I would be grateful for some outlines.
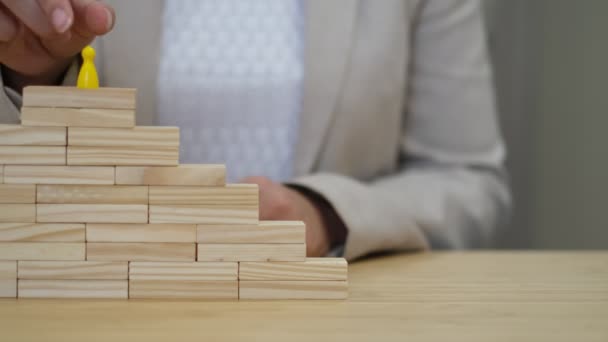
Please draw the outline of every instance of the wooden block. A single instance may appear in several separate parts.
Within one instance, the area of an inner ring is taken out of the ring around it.
[[[131,128],[135,126],[135,109],[105,109],[83,108],[68,108],[24,107],[21,111],[22,125],[27,126],[74,127],[96,127],[119,128]]]
[[[17,261],[0,261],[0,298],[17,298]]]
[[[87,260],[106,261],[174,261],[178,262],[195,261],[196,247],[194,243],[87,243]]]
[[[122,167],[120,166],[116,168],[116,184],[135,185],[189,186],[225,186],[226,169],[224,165],[205,164],[199,165],[182,165],[171,167],[154,166],[146,167]]]
[[[3,184],[4,182],[4,165],[0,165],[0,184]]]
[[[66,147],[58,146],[0,146],[0,164],[9,165],[66,165]]]
[[[239,281],[239,299],[267,300],[292,299],[346,299],[348,296],[348,285],[347,281]]]
[[[48,261],[72,261],[85,260],[85,243],[53,243],[31,242],[0,242],[0,260],[20,260],[27,261],[31,260]]]
[[[152,280],[129,280],[130,293],[129,294],[131,299],[220,299],[224,300],[229,299],[238,299],[238,281],[174,281]]]
[[[0,124],[0,145],[10,145],[21,146],[25,145],[44,146],[67,146],[67,133],[65,127],[29,127],[18,125],[12,125]]]
[[[157,280],[180,281],[223,281],[238,280],[238,263],[234,262],[131,262],[129,266],[129,280]]]
[[[18,279],[43,280],[128,280],[129,266],[128,262],[106,261],[18,261]]]
[[[239,280],[307,280],[330,281],[347,280],[347,271],[348,265],[345,259],[341,258],[308,258],[303,262],[241,262],[239,266]]]
[[[128,299],[128,280],[27,280],[23,279],[18,281],[18,294],[19,298],[67,298],[90,299]]]
[[[177,148],[151,149],[128,147],[97,147],[75,146],[67,146],[67,165],[74,165],[109,166],[127,166],[132,165],[136,166],[157,165],[178,165],[179,151]]]
[[[135,109],[136,101],[136,90],[125,88],[112,88],[82,89],[74,87],[34,86],[30,86],[23,89],[23,107],[55,107],[78,108],[126,109]]]
[[[199,244],[197,260],[200,261],[305,261],[306,255],[306,244]]]
[[[0,223],[0,241],[9,242],[85,242],[85,225],[80,223],[61,223],[55,224],[33,223]]]
[[[150,205],[149,212],[149,222],[154,224],[167,223],[202,224],[239,225],[257,225],[258,221],[258,211],[257,207],[248,208],[242,207],[234,209],[228,205],[224,206],[196,205]]]
[[[128,146],[152,149],[157,148],[173,148],[178,149],[180,145],[180,136],[178,127],[164,127],[142,126],[138,126],[131,128],[91,128],[77,127],[69,128],[68,133],[69,146],[115,147],[123,147]]]
[[[184,243],[192,243],[196,242],[196,226],[185,224],[87,224],[86,229],[87,242],[153,242]]]
[[[0,204],[0,223],[7,222],[18,222],[31,223],[36,222],[36,204]]]
[[[36,204],[36,221],[44,223],[142,223],[146,223],[148,219],[148,206],[137,204]]]
[[[114,167],[67,166],[10,166],[5,166],[5,183],[24,184],[90,184],[109,185],[114,184]]]
[[[0,184],[0,203],[9,204],[9,203],[16,204],[29,204],[36,203],[36,185],[20,184]]]
[[[127,186],[105,185],[37,185],[37,203],[58,204],[148,204],[148,186]]]
[[[159,205],[205,205],[209,207],[223,207],[253,209],[257,210],[258,206],[259,192],[258,186],[254,184],[231,184],[224,187],[206,187],[184,186],[150,186],[149,197],[150,204]]]
[[[233,244],[248,243],[252,244],[259,243],[306,243],[305,232],[305,226],[303,222],[299,221],[260,221],[258,225],[197,225],[197,242],[208,244],[214,243],[229,244]]]

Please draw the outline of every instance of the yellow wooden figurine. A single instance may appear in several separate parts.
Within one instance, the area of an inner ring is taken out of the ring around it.
[[[79,73],[77,84],[78,88],[90,89],[94,89],[99,88],[99,81],[98,76],[94,62],[96,51],[90,46],[86,46],[82,51],[83,63]]]

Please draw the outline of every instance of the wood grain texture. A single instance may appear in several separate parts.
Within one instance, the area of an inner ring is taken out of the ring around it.
[[[169,166],[178,164],[179,152],[178,148],[151,149],[128,147],[98,147],[76,146],[67,146],[67,165],[74,165],[97,166],[145,166],[164,165]]]
[[[45,280],[128,280],[129,267],[128,262],[106,261],[18,261],[18,279]]]
[[[85,242],[85,225],[78,223],[58,223],[54,224],[36,223],[13,223],[0,223],[0,241],[9,242]]]
[[[0,184],[3,184],[4,182],[4,165],[0,165]]]
[[[0,260],[43,261],[76,261],[85,260],[85,243],[53,243],[31,242],[0,242]]]
[[[200,261],[301,261],[305,261],[306,255],[306,248],[305,244],[199,244],[197,260]]]
[[[129,279],[134,280],[157,280],[180,281],[225,281],[238,280],[238,263],[234,262],[131,262],[129,268]]]
[[[22,146],[26,145],[43,146],[67,146],[67,135],[66,128],[60,127],[30,127],[18,125],[14,125],[0,124],[0,145],[9,145]]]
[[[9,165],[66,165],[66,147],[60,146],[0,146],[0,164]]]
[[[7,223],[16,222],[31,223],[36,222],[36,204],[0,204],[0,223]]]
[[[195,165],[181,164],[183,165],[164,167],[160,166],[140,167],[124,167],[120,166],[116,168],[116,184],[135,185],[151,185],[174,186],[215,186],[219,187],[225,185],[226,169],[224,165],[207,164]]]
[[[188,243],[192,243],[196,242],[196,226],[185,224],[87,224],[86,231],[87,241],[92,242],[151,242]]]
[[[348,296],[348,285],[347,281],[239,281],[239,298],[245,300],[251,299],[256,300],[270,300],[293,299],[317,299],[321,300],[326,299],[346,299]]]
[[[19,298],[71,298],[76,299],[80,298],[95,299],[128,299],[128,280],[24,280],[18,280],[18,294]]]
[[[127,147],[125,146],[153,149],[154,148],[179,148],[180,140],[180,132],[178,127],[137,126],[132,128],[102,128],[80,127],[73,127],[68,129],[68,140],[70,146],[116,147]]]
[[[17,261],[0,261],[0,298],[17,298]]]
[[[207,187],[185,186],[150,186],[150,204],[157,205],[198,205],[212,207],[217,207],[244,208],[249,209],[254,208],[257,210],[258,206],[259,190],[257,185],[243,184],[230,184],[224,187]]]
[[[105,185],[37,185],[37,203],[52,204],[148,204],[148,186],[127,186]]]
[[[135,109],[106,109],[84,108],[65,108],[23,107],[21,112],[22,124],[26,126],[74,127],[80,127],[131,128],[135,126]]]
[[[259,243],[305,243],[305,226],[303,222],[299,221],[260,221],[258,225],[197,225],[197,242],[208,244],[214,243],[233,244],[248,243],[252,244]]]
[[[149,210],[149,222],[157,224],[162,223],[206,224],[235,225],[257,225],[259,218],[259,212],[257,207],[243,206],[235,208],[228,205],[224,206],[196,205],[150,205]]]
[[[31,86],[23,88],[23,107],[55,107],[78,108],[126,109],[136,109],[136,90],[127,88],[110,88],[84,89],[73,87],[39,86]]]
[[[130,299],[198,299],[219,300],[238,299],[238,281],[186,281],[140,280],[129,280]]]
[[[192,243],[87,243],[87,260],[100,261],[169,261],[182,262],[195,261],[196,255],[196,246]]]
[[[114,167],[71,166],[38,166],[16,165],[5,166],[5,183],[20,184],[78,184],[109,185],[114,184]]]
[[[239,280],[282,280],[286,281],[290,280],[323,281],[347,281],[347,274],[348,264],[344,258],[308,258],[303,262],[241,262],[239,266]]]
[[[7,204],[31,204],[36,203],[36,185],[18,184],[0,184],[0,203]]]
[[[137,204],[36,204],[36,221],[42,223],[142,223],[146,223],[148,219],[148,206]]]
[[[102,341],[200,341],[206,339],[221,341],[240,341],[257,337],[267,342],[294,341],[381,342],[426,341],[477,342],[498,341],[605,342],[608,334],[608,251],[471,251],[465,252],[444,252],[410,253],[370,258],[352,263],[349,267],[349,298],[344,301],[249,301],[245,303],[232,301],[215,301],[203,303],[192,301],[88,301],[3,300],[0,304],[3,337],[10,340],[80,342],[94,339]],[[116,331],[117,322],[129,322]]]

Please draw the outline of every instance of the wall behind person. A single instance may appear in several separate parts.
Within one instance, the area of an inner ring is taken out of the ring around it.
[[[590,0],[576,2],[565,0],[486,0],[485,4],[498,92],[498,102],[503,130],[509,149],[507,166],[511,174],[515,205],[515,215],[510,225],[499,235],[498,246],[512,248],[608,249],[608,40],[605,35],[608,31],[608,1]]]

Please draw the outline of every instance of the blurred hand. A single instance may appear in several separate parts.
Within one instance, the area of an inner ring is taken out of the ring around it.
[[[260,219],[265,220],[295,220],[304,221],[306,226],[307,256],[312,257],[324,256],[330,250],[330,242],[326,227],[323,226],[323,221],[321,215],[315,205],[308,199],[297,191],[263,177],[248,177],[241,182],[246,183],[258,184],[260,191]]]
[[[105,34],[111,30],[114,24],[115,18],[114,10],[109,6],[97,0],[0,0],[0,61],[5,67],[4,79],[7,84],[18,90],[30,83],[43,84],[51,84],[57,81],[77,54],[97,36]]]

